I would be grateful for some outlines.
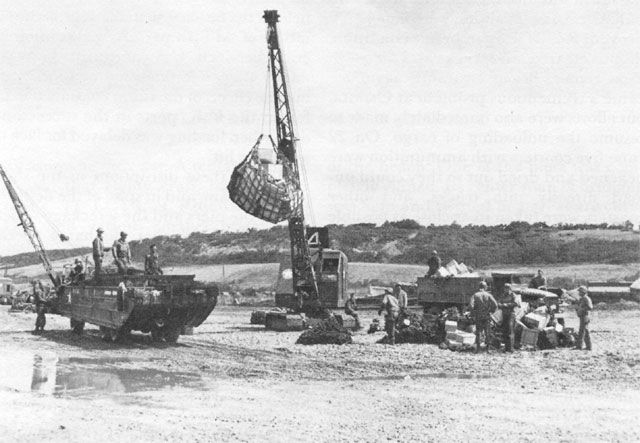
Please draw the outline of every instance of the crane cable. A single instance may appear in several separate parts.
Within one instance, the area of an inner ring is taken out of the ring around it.
[[[35,208],[35,212],[39,214],[42,220],[55,232],[59,239],[63,242],[68,241],[70,246],[77,249],[77,247],[69,238],[69,237],[62,233],[62,231],[53,221],[43,209],[39,206],[34,198],[24,189],[17,185],[15,181],[10,178],[11,183],[18,193],[22,198],[26,197],[29,202],[30,207]]]
[[[304,188],[304,193],[305,197],[304,200],[307,204],[309,211],[309,217],[312,225],[316,224],[315,216],[313,208],[308,178],[303,157],[299,149],[296,149],[296,154],[299,160],[300,166],[299,170],[302,177],[302,185]],[[298,126],[296,125],[297,118],[295,114],[293,103],[293,94],[287,68],[286,67],[284,57],[281,50],[281,56],[282,70],[287,86],[287,91],[289,100],[290,110],[294,127],[294,133],[300,135]],[[282,29],[279,33],[280,46],[282,47],[283,38]],[[297,136],[297,145],[300,145],[301,136]]]
[[[265,125],[265,116],[268,116],[269,122],[268,128],[270,132],[271,120],[271,112],[268,110],[267,105],[270,105],[271,100],[269,98],[269,89],[270,67],[270,59],[267,55],[267,67],[265,79],[265,88],[263,105],[262,116],[261,130],[261,134],[265,133],[264,123]]]

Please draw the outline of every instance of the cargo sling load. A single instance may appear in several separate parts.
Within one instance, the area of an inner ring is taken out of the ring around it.
[[[267,45],[275,114],[275,128],[277,136],[275,142],[270,135],[267,139],[261,135],[244,160],[234,169],[228,188],[230,199],[247,213],[266,221],[276,223],[287,220],[291,245],[291,264],[281,264],[276,304],[297,312],[301,311],[313,316],[325,313],[323,308],[343,306],[346,287],[346,257],[342,252],[325,249],[319,245],[313,250],[307,240],[297,148],[283,59],[277,28],[279,16],[276,10],[266,10],[263,17],[267,25]]]
[[[268,148],[260,147],[264,135],[260,135],[256,143],[247,156],[234,170],[228,187],[230,199],[247,213],[268,222],[277,223],[295,217],[302,217],[302,192],[296,182],[291,180],[292,173],[290,165],[277,158],[277,149],[273,143]]]

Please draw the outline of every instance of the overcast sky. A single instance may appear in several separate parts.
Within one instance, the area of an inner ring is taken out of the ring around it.
[[[494,224],[516,220],[562,222],[640,221],[640,44],[640,7],[637,2],[541,1],[355,1],[185,2],[165,1],[2,1],[0,7],[0,161],[16,184],[49,249],[60,247],[53,224],[72,238],[71,246],[89,245],[99,225],[110,243],[123,228],[134,239],[157,235],[269,226],[238,209],[227,197],[226,187],[232,170],[262,132],[267,62],[263,8],[280,10],[279,31],[290,82],[295,117],[310,188],[308,192],[316,224],[370,222],[411,218],[428,223]],[[0,189],[0,255],[31,250],[6,193]]]

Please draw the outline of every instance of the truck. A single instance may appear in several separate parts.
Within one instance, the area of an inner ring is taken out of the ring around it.
[[[439,315],[444,309],[456,307],[461,313],[467,308],[474,293],[478,291],[481,280],[487,282],[490,292],[497,298],[502,296],[505,284],[511,284],[514,291],[521,295],[523,301],[529,301],[542,298],[546,304],[556,312],[560,312],[560,303],[558,291],[550,288],[546,290],[532,289],[528,288],[528,283],[535,274],[529,273],[507,272],[492,272],[490,278],[485,278],[476,273],[472,273],[442,277],[437,276],[427,277],[418,277],[417,282],[418,303],[423,306],[425,313]]]
[[[423,306],[425,313],[435,315],[439,315],[443,310],[454,307],[461,311],[463,311],[469,303],[473,294],[478,291],[480,282],[484,280],[481,276],[475,273],[444,277],[434,276],[417,278],[417,295],[418,303]]]
[[[48,313],[69,317],[71,330],[77,334],[82,334],[86,322],[99,326],[104,341],[120,342],[133,330],[150,333],[153,341],[175,343],[183,332],[204,322],[216,306],[219,287],[195,282],[195,275],[149,275],[131,268],[127,274],[119,274],[115,269],[105,268],[98,277],[87,268],[80,278],[68,279],[55,271],[33,222],[4,169],[0,165],[0,173],[19,218],[21,226],[29,239],[53,285],[52,297],[46,302]]]

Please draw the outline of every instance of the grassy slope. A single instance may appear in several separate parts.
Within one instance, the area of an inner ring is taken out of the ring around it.
[[[432,249],[437,249],[446,262],[452,258],[479,269],[506,268],[529,271],[539,267],[546,270],[548,275],[568,281],[579,280],[601,280],[629,278],[637,273],[640,260],[640,237],[637,233],[615,229],[562,230],[546,227],[523,226],[521,221],[505,226],[438,226],[422,227],[411,220],[377,225],[372,224],[330,225],[330,235],[334,246],[344,251],[352,262],[349,283],[363,285],[394,281],[414,281],[416,276],[424,274],[426,261]],[[223,281],[221,262],[225,264],[225,281],[244,287],[270,287],[276,280],[277,264],[288,252],[288,232],[286,226],[276,226],[267,230],[250,230],[243,232],[192,233],[188,236],[161,236],[131,242],[133,257],[140,262],[152,242],[158,245],[165,269],[175,266],[174,273],[195,273],[199,279],[209,281]],[[43,275],[35,253],[25,253],[1,259],[6,263],[14,263],[21,267],[11,270],[10,274],[30,278]],[[77,250],[59,250],[50,252],[54,265],[59,268],[81,254],[90,257],[90,248]]]

